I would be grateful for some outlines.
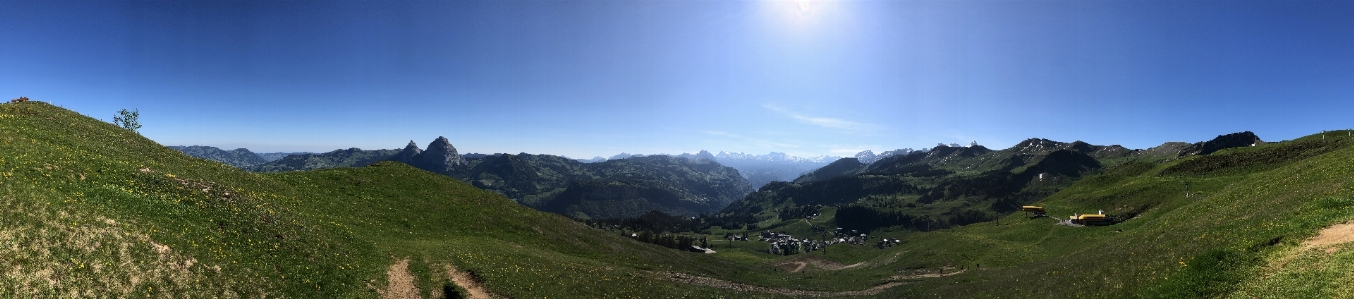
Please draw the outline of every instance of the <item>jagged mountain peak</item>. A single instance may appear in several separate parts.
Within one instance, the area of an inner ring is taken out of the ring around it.
[[[439,173],[450,173],[458,169],[461,166],[469,164],[457,151],[455,147],[451,145],[448,139],[443,136],[440,136],[428,145],[426,150],[417,155],[418,167],[427,170]]]
[[[1060,148],[1066,146],[1067,143],[1060,142],[1042,138],[1029,138],[1017,144],[1012,148],[1020,151],[1037,150],[1051,148]]]
[[[415,165],[418,157],[422,152],[415,142],[411,140],[404,149],[394,156],[390,157],[388,160],[396,161],[411,165]]]
[[[701,150],[695,155],[695,159],[698,160],[704,160],[715,161],[716,159],[714,155],[709,152],[705,150]]]
[[[874,162],[878,159],[876,155],[870,150],[865,150],[854,155],[855,159],[859,160],[859,162],[865,164],[869,164]]]

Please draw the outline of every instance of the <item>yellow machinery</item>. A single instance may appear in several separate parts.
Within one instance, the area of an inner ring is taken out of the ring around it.
[[[1044,208],[1040,206],[1022,206],[1022,211],[1026,211],[1028,216],[1031,218],[1038,217],[1042,217],[1047,216],[1046,212]]]
[[[1072,223],[1084,225],[1107,225],[1112,224],[1111,219],[1102,214],[1084,214],[1082,215],[1074,215],[1069,218]]]

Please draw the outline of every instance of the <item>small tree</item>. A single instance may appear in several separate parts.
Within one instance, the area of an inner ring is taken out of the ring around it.
[[[114,124],[135,132],[143,126],[138,122],[139,115],[139,111],[137,110],[130,111],[123,109],[118,112],[120,115],[114,117]]]

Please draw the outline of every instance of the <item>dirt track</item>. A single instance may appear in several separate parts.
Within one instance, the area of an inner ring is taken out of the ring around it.
[[[780,262],[775,265],[782,268],[790,272],[795,273],[802,272],[810,265],[823,270],[838,270],[854,268],[865,265],[865,263],[863,262],[847,265],[815,256],[804,256],[806,257]]]
[[[454,283],[467,291],[469,298],[476,299],[491,299],[493,297],[480,283],[467,273],[458,271],[453,265],[446,265],[445,269]]]
[[[388,283],[385,289],[378,289],[382,299],[416,299],[421,298],[419,290],[415,284],[415,279],[408,270],[408,265],[409,261],[407,258],[401,260],[390,266],[387,272],[388,278]]]
[[[398,261],[390,266],[387,272],[389,282],[385,288],[375,288],[382,299],[422,299],[420,291],[416,284],[416,280],[408,269],[409,259],[405,258]],[[452,282],[467,292],[470,299],[488,299],[495,298],[473,277],[467,273],[459,271],[452,265],[444,265],[444,269]],[[440,293],[435,290],[433,297],[439,297]]]
[[[1304,245],[1309,248],[1319,247],[1329,245],[1341,244],[1350,242],[1354,242],[1354,224],[1346,223],[1342,223],[1331,226],[1320,231],[1318,235],[1304,242]]]
[[[678,282],[695,285],[727,289],[743,292],[752,292],[791,296],[822,297],[855,296],[869,296],[876,295],[887,289],[906,284],[903,280],[940,277],[954,275],[965,272],[961,270],[956,272],[944,273],[930,273],[891,277],[889,281],[863,290],[834,292],[826,291],[798,290],[799,289],[765,287],[727,281],[677,272],[656,272],[661,278]]]

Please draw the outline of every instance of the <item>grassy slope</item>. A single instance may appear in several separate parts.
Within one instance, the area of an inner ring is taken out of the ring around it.
[[[593,230],[559,216],[538,212],[449,178],[390,162],[370,167],[273,174],[248,173],[217,163],[189,157],[125,130],[45,103],[0,104],[0,262],[5,283],[0,284],[0,297],[110,294],[116,296],[225,297],[377,297],[375,286],[385,286],[387,266],[406,257],[425,297],[441,291],[448,281],[442,265],[454,265],[481,278],[490,291],[512,297],[630,297],[719,295],[723,290],[678,285],[648,278],[649,270],[676,270],[717,277],[733,277],[758,268],[656,247]]]
[[[186,156],[116,127],[42,103],[0,104],[0,265],[0,297],[113,296],[228,297],[376,297],[389,265],[406,257],[424,295],[432,295],[448,283],[441,266],[450,264],[479,276],[492,292],[513,297],[683,297],[736,296],[719,289],[680,285],[650,278],[650,270],[675,270],[758,285],[832,291],[860,290],[889,280],[890,276],[949,266],[968,270],[955,276],[907,280],[910,284],[886,290],[881,297],[1180,297],[1253,296],[1306,297],[1348,293],[1339,282],[1354,277],[1354,250],[1323,251],[1299,245],[1321,228],[1354,217],[1354,149],[1345,137],[1318,144],[1321,136],[1310,136],[1291,142],[1236,149],[1159,164],[1126,164],[1073,185],[1040,202],[1058,217],[1104,209],[1110,214],[1143,210],[1137,218],[1114,226],[1078,228],[1052,225],[1053,219],[1024,219],[1022,212],[1005,216],[998,226],[989,222],[929,233],[877,232],[881,236],[906,240],[890,250],[840,244],[813,255],[845,265],[865,262],[864,266],[834,271],[813,269],[791,275],[768,266],[784,258],[759,253],[764,243],[739,243],[712,256],[679,253],[595,231],[558,216],[537,212],[448,178],[389,162],[370,167],[258,175]],[[784,225],[784,229],[807,232],[807,223]],[[1195,196],[1184,198],[1184,182],[1189,181]],[[830,212],[813,223],[831,226]]]
[[[1178,297],[1221,296],[1240,290],[1256,293],[1287,292],[1287,288],[1267,289],[1258,286],[1282,285],[1295,291],[1319,293],[1332,287],[1295,279],[1299,268],[1287,268],[1294,275],[1265,277],[1259,265],[1301,249],[1299,244],[1321,228],[1354,217],[1354,164],[1349,163],[1354,151],[1345,137],[1320,144],[1320,136],[1310,136],[1288,143],[1236,149],[1148,168],[1131,164],[1077,184],[1040,202],[1057,217],[1103,209],[1112,214],[1148,207],[1147,211],[1129,222],[1107,227],[1072,227],[1052,225],[1053,219],[1025,219],[1022,212],[1004,217],[999,227],[987,222],[936,234],[920,234],[900,249],[904,259],[920,257],[934,266],[938,262],[985,267],[961,276],[919,282],[916,287],[895,289],[896,295],[976,295],[1002,297]],[[1161,172],[1182,173],[1172,166],[1212,165],[1207,172],[1158,176]],[[1352,274],[1334,269],[1323,277],[1347,277]],[[1185,199],[1184,182],[1189,180],[1194,196]],[[1301,150],[1325,147],[1328,152]],[[1292,159],[1271,159],[1289,155]],[[1348,259],[1348,254],[1335,256]]]
[[[905,279],[909,284],[887,290],[881,297],[1114,297],[1181,298],[1204,297],[1327,297],[1350,290],[1340,282],[1354,277],[1354,268],[1346,263],[1354,259],[1351,250],[1326,251],[1305,248],[1301,243],[1322,228],[1354,218],[1354,147],[1349,146],[1354,140],[1342,136],[1323,142],[1319,134],[1284,143],[1236,149],[1159,164],[1143,162],[1125,163],[1085,179],[1039,202],[1062,219],[1073,213],[1093,213],[1101,208],[1110,214],[1142,212],[1132,220],[1108,227],[1072,227],[1055,225],[1051,218],[1028,219],[1020,212],[1006,215],[997,223],[987,222],[948,230],[924,233],[877,231],[877,237],[904,239],[901,245],[883,250],[859,246],[833,245],[826,255],[820,252],[807,254],[846,265],[864,261],[866,266],[836,271],[809,271],[787,275],[779,280],[811,289],[858,289],[893,280],[889,277],[947,268],[965,273],[941,278]],[[804,254],[787,258],[757,252],[762,242],[722,250],[718,256],[750,265],[770,264],[804,258]],[[802,219],[785,224],[763,223],[799,236],[812,237]],[[824,213],[814,224],[832,227],[831,213]],[[1190,182],[1191,197],[1185,198],[1185,182]]]

